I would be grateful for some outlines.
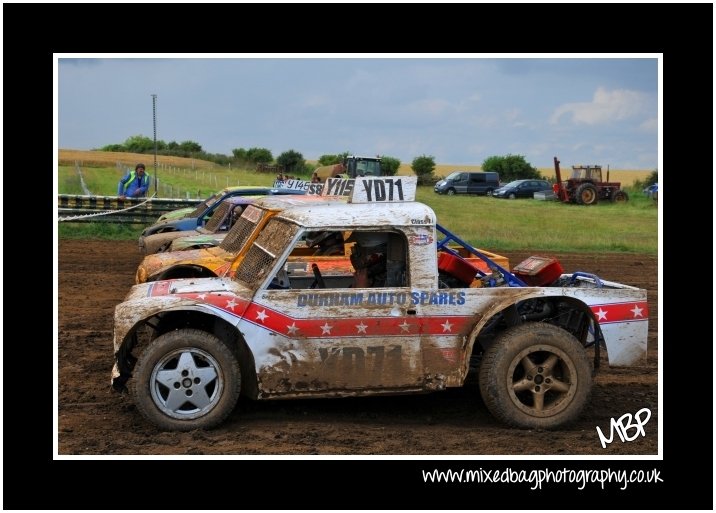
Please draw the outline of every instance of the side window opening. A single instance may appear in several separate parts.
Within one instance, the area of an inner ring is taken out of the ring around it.
[[[345,240],[346,250],[344,254],[316,255],[307,256],[297,244],[288,258],[275,270],[268,289],[323,289],[374,288],[395,288],[408,286],[407,259],[407,242],[403,234],[394,232],[374,231],[340,231],[341,238]]]

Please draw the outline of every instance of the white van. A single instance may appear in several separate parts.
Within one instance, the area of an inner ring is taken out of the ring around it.
[[[500,186],[499,172],[475,172],[455,171],[443,179],[437,182],[434,187],[434,192],[441,194],[446,194],[450,195],[459,194],[469,194],[492,195],[492,192]]]

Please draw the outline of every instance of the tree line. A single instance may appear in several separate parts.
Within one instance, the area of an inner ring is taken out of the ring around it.
[[[285,172],[300,175],[311,175],[315,166],[308,164],[301,153],[293,149],[285,151],[275,158],[270,149],[257,147],[232,149],[232,154],[228,155],[205,152],[200,144],[194,141],[168,142],[157,140],[156,145],[157,154],[205,160],[224,166],[230,165],[241,167],[275,164],[282,167]],[[538,170],[527,161],[523,155],[508,155],[502,156],[490,156],[483,161],[481,166],[483,171],[497,171],[503,183],[518,179],[542,178]],[[110,144],[99,149],[102,151],[154,154],[154,140],[141,134],[127,138],[122,144]],[[432,184],[440,179],[434,173],[436,166],[434,157],[430,155],[421,155],[414,158],[411,164],[412,171],[418,176],[418,184]],[[380,157],[382,171],[385,175],[392,176],[396,174],[401,164],[400,160],[394,157],[384,155]],[[342,153],[321,155],[318,160],[318,166],[323,166],[341,163],[345,157],[353,153],[347,151]]]
[[[232,155],[218,154],[205,152],[199,143],[192,141],[186,141],[180,142],[172,141],[168,143],[162,140],[157,140],[156,147],[158,155],[174,156],[204,160],[223,166],[231,165],[239,167],[254,167],[260,165],[277,164],[287,173],[303,175],[310,175],[316,166],[308,164],[301,153],[292,149],[283,152],[275,158],[270,149],[257,147],[232,149]],[[99,149],[100,151],[142,153],[149,154],[154,154],[154,141],[148,137],[140,135],[128,137],[124,143],[107,145]],[[381,167],[386,175],[395,175],[401,163],[399,159],[388,156],[382,156]],[[321,156],[318,161],[319,166],[335,164],[342,162],[343,158],[351,153],[347,151],[339,154],[326,154]]]

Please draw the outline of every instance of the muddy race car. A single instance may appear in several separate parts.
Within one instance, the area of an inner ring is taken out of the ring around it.
[[[129,392],[142,416],[165,430],[188,430],[218,426],[233,410],[240,396],[255,399],[275,399],[421,393],[462,386],[471,370],[477,372],[481,395],[492,414],[504,423],[523,428],[555,429],[577,418],[588,401],[592,384],[592,355],[595,365],[604,349],[611,367],[634,364],[646,358],[648,315],[646,290],[605,280],[583,271],[565,273],[557,261],[535,255],[508,271],[440,225],[431,207],[414,201],[416,177],[355,178],[349,203],[302,205],[286,208],[270,218],[251,245],[232,278],[197,278],[160,281],[135,285],[115,310],[113,388]],[[352,264],[327,267],[288,259],[309,234],[324,231],[338,233],[354,247],[342,258]],[[482,270],[453,249],[456,242],[488,265]]]

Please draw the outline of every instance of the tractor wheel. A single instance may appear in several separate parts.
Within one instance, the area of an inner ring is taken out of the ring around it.
[[[227,345],[210,333],[193,329],[180,329],[165,333],[152,341],[138,359],[130,389],[136,405],[143,416],[161,429],[182,431],[210,428],[219,424],[232,412],[239,398],[241,383],[241,373],[237,358]]]
[[[590,183],[586,183],[581,185],[580,185],[576,191],[576,199],[578,204],[589,205],[596,204],[598,200],[598,196],[596,187]]]
[[[512,327],[500,334],[485,352],[480,365],[479,376],[480,392],[487,407],[497,419],[509,425],[530,429],[553,429],[575,420],[587,404],[592,385],[591,365],[586,352],[577,339],[565,330],[550,324],[531,322]]]
[[[619,190],[615,190],[617,191],[614,191],[611,197],[611,201],[614,202],[627,202],[629,198],[628,199],[628,195],[625,191]]]

